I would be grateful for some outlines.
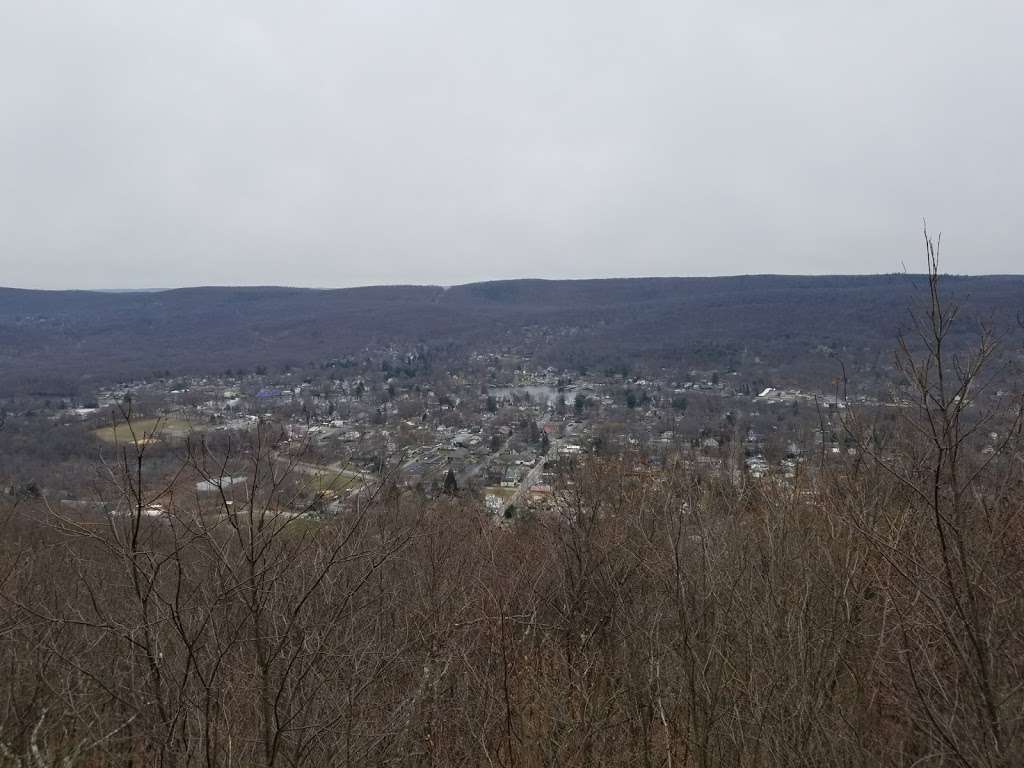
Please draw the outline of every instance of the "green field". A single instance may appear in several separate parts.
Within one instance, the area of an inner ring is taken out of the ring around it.
[[[99,439],[109,443],[119,443],[132,442],[132,432],[140,442],[148,443],[168,438],[181,438],[187,436],[192,429],[192,425],[187,420],[172,418],[151,418],[132,420],[130,429],[128,424],[122,422],[95,430],[93,434]]]
[[[484,489],[485,494],[497,496],[506,500],[512,498],[517,492],[519,488],[509,488],[498,486],[489,486]]]
[[[367,483],[362,476],[357,473],[348,471],[340,472],[327,472],[323,474],[313,476],[313,480],[317,484],[319,491],[332,490],[336,492],[341,492],[352,493],[365,487]]]
[[[299,462],[292,466],[294,471],[308,476],[317,490],[352,493],[362,488],[368,484],[369,479],[366,475],[347,468],[340,468]]]

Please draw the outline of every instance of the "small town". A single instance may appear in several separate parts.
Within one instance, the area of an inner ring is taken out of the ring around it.
[[[102,447],[137,441],[177,445],[202,441],[228,446],[264,424],[279,427],[275,450],[304,490],[295,496],[293,513],[317,518],[337,514],[346,502],[378,486],[385,476],[397,486],[429,498],[447,494],[476,500],[481,510],[501,521],[552,508],[552,495],[582,455],[628,457],[635,471],[650,475],[666,468],[690,467],[711,475],[726,473],[735,479],[793,481],[802,465],[856,454],[856,443],[843,427],[848,408],[884,412],[903,405],[899,399],[808,392],[791,387],[753,386],[738,371],[692,370],[670,378],[631,375],[623,371],[582,372],[531,367],[528,357],[509,353],[473,353],[463,366],[426,366],[426,352],[385,350],[360,361],[344,358],[304,370],[227,371],[217,376],[163,376],[99,389],[93,397],[37,402],[20,416],[59,424],[63,430],[84,432]],[[226,468],[195,486],[199,496],[244,495],[247,478]],[[47,495],[73,507],[97,502],[82,497],[77,488],[45,488]]]

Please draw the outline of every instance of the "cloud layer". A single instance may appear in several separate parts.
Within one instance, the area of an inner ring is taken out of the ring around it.
[[[1018,3],[622,2],[587,1],[493,3],[476,0],[340,2],[58,2],[38,0],[7,8],[0,37],[0,284],[30,287],[159,287],[208,284],[356,285],[374,283],[453,283],[492,278],[763,273],[885,272],[920,267],[920,218],[943,231],[947,270],[973,273],[1022,272],[1018,231],[1024,173],[1019,126],[1024,115],[1024,7]]]

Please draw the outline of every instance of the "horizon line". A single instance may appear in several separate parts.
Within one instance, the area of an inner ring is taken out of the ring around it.
[[[908,277],[922,277],[925,273],[902,271],[871,273],[744,273],[713,275],[668,275],[553,278],[535,277],[500,278],[452,283],[370,283],[342,286],[320,286],[264,283],[240,284],[221,284],[217,283],[154,287],[43,288],[14,286],[0,286],[0,291],[53,293],[149,294],[188,290],[229,289],[269,289],[315,291],[337,291],[376,288],[438,288],[444,290],[454,288],[497,283],[523,283],[527,282],[566,283],[626,281],[679,280],[722,280],[746,278],[788,278],[801,279]],[[972,273],[942,272],[941,277],[958,278],[1024,278],[1024,273]]]

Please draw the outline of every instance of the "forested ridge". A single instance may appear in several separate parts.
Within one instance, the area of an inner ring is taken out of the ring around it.
[[[576,368],[632,361],[657,366],[683,358],[726,366],[743,349],[802,364],[822,345],[887,354],[897,333],[908,325],[907,309],[926,282],[926,276],[898,274],[861,277],[797,277],[768,275],[713,278],[669,278],[557,281],[535,280],[500,281],[450,287],[402,286],[323,290],[280,288],[194,288],[155,292],[119,293],[0,289],[0,394],[62,395],[125,378],[142,378],[164,372],[204,374],[266,366],[305,365],[388,345],[411,347],[420,343],[461,352],[522,346],[547,364]],[[1024,277],[947,277],[947,289],[960,300],[964,316],[961,330],[967,331],[983,320],[1009,326],[1024,303]]]

